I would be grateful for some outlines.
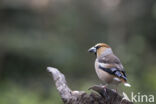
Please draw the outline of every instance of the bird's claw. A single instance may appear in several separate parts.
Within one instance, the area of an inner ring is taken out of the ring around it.
[[[97,92],[103,97],[107,100],[111,99],[110,98],[108,95],[106,86],[102,85],[103,86],[99,85],[95,85],[91,87],[87,90],[90,90],[91,89]]]

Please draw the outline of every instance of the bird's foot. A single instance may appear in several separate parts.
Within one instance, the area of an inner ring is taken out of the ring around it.
[[[104,88],[105,88],[109,85],[107,84],[103,85],[105,84],[103,84],[98,85]]]
[[[100,86],[104,89],[106,89],[108,87],[105,85]]]
[[[109,98],[107,91],[107,87],[106,86],[102,86],[103,90],[101,93],[103,96],[104,97],[105,97],[107,101]]]
[[[110,99],[110,97],[107,92],[107,88],[108,84],[104,85],[102,85],[103,91],[102,93],[103,97],[107,100],[106,101]]]
[[[91,87],[90,86],[89,91],[91,89],[97,92],[103,97],[107,100],[111,99],[110,98],[108,95],[107,90],[107,86],[105,85],[100,86],[102,85],[96,85]]]

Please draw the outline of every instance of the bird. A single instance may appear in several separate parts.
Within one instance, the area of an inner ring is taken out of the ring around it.
[[[111,84],[112,85],[116,85],[116,86],[120,84],[121,83],[122,83],[127,87],[131,87],[131,86],[127,81],[127,76],[123,66],[119,58],[113,53],[112,49],[108,44],[104,43],[99,43],[95,45],[88,50],[89,52],[94,53],[95,53],[96,57],[95,64],[95,70],[98,77],[101,81],[105,83],[105,86],[107,86]]]

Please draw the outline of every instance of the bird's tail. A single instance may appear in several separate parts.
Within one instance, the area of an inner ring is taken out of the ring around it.
[[[130,87],[132,86],[128,83],[126,82],[125,81],[124,86],[129,87]]]
[[[124,86],[128,87],[132,87],[131,86],[127,81],[128,80],[121,79],[121,80],[124,84]]]

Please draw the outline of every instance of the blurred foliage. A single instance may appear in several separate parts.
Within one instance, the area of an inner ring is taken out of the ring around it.
[[[49,66],[57,67],[62,72],[66,75],[69,86],[73,89],[86,91],[92,85],[101,83],[98,79],[94,71],[94,64],[95,57],[87,52],[88,48],[99,42],[104,42],[109,44],[113,47],[114,52],[121,60],[128,74],[128,79],[133,88],[127,89],[121,85],[121,89],[129,93],[132,91],[152,94],[156,94],[156,47],[156,2],[155,0],[101,0],[97,1],[93,0],[30,0],[1,0],[0,3],[0,93],[0,104],[61,104],[61,100],[52,81],[50,74],[46,71],[46,67]]]
[[[35,89],[31,89],[27,90],[29,89],[22,90],[24,89],[19,86],[13,84],[15,83],[8,83],[0,87],[0,100],[1,104],[29,104],[27,103],[32,104],[56,104],[61,103],[61,98],[59,98],[59,95],[54,90],[52,93],[50,88],[49,90],[50,94],[47,96],[44,95],[43,97],[43,93],[42,95],[41,91],[34,91],[37,89],[33,90]]]

